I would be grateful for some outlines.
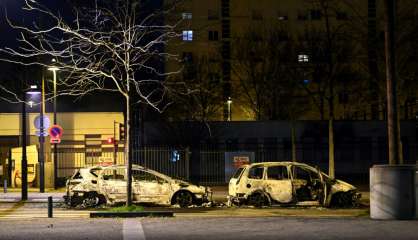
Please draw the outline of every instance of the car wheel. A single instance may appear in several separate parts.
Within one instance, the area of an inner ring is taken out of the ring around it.
[[[349,192],[337,192],[332,196],[330,204],[330,207],[335,208],[348,208],[353,207],[355,206],[355,202],[353,201],[352,194]]]
[[[85,208],[89,208],[98,206],[100,203],[102,199],[100,197],[97,193],[91,192],[92,193],[87,193],[84,198],[82,202],[82,206]]]
[[[258,192],[251,194],[248,198],[248,204],[256,207],[260,207],[267,206],[269,202],[265,194]]]
[[[192,205],[193,201],[193,196],[190,192],[184,191],[180,191],[175,195],[175,199],[174,203],[177,204],[179,204],[180,207],[184,208],[189,206]]]

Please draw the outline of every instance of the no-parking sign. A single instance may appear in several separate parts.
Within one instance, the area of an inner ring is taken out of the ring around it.
[[[57,125],[54,125],[49,128],[50,142],[51,143],[60,143],[61,141],[61,137],[63,133],[63,130],[61,126]]]

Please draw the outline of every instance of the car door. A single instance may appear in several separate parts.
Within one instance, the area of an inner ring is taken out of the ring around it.
[[[264,175],[264,166],[255,166],[251,168],[250,168],[245,182],[245,186],[247,190],[246,193],[250,193],[256,190],[263,189]]]
[[[313,169],[303,166],[292,166],[292,179],[293,189],[296,197],[298,201],[318,201],[322,196],[324,191],[323,188],[323,182],[322,177],[317,170]]]
[[[160,202],[160,197],[162,193],[162,188],[161,184],[157,181],[157,176],[147,171],[141,170],[132,170],[133,182],[133,187],[134,201],[139,202],[157,203]]]
[[[287,166],[281,166],[271,166],[267,167],[265,184],[264,186],[266,191],[272,199],[281,203],[290,203],[293,199],[293,191],[292,182],[289,176]]]
[[[121,168],[117,168],[119,169],[106,169],[101,172],[100,177],[98,184],[99,192],[111,199],[118,200],[122,201],[122,200],[126,199],[127,189],[127,184],[126,173],[125,169]]]

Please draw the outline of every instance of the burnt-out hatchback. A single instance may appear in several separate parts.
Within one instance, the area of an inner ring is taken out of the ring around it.
[[[97,184],[98,172],[103,168],[100,166],[93,166],[91,167],[77,169],[71,177],[67,180],[66,185],[66,194],[64,197],[65,201],[68,205],[73,207],[77,206],[88,207],[92,207],[104,203],[105,201],[104,197],[97,192]]]
[[[198,186],[181,180],[175,179],[153,170],[137,165],[132,165],[132,190],[134,203],[146,203],[160,205],[178,205],[181,207],[187,207],[193,205],[199,205],[205,202],[211,201],[212,193],[209,187]],[[116,165],[112,166],[104,167],[98,172],[97,184],[97,193],[105,198],[107,204],[113,204],[126,202],[127,190],[127,170],[125,165]]]
[[[230,180],[229,185],[229,190],[228,203],[238,205],[245,204],[257,206],[257,207],[275,204],[286,205],[321,205],[327,207],[349,207],[357,205],[360,195],[357,191],[356,187],[343,181],[331,179],[330,177],[318,169],[303,163],[291,162],[263,162],[243,166],[239,168]]]

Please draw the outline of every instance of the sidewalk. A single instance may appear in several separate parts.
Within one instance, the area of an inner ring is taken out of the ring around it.
[[[48,201],[48,197],[52,195],[53,201],[54,203],[63,202],[64,202],[63,195],[64,197],[65,193],[63,189],[57,189],[59,190],[51,189],[45,189],[46,193],[39,193],[39,189],[31,188],[29,189],[28,190],[28,200],[26,200],[26,202],[35,203],[45,203]],[[7,193],[4,193],[3,188],[0,194],[0,203],[13,203],[20,202],[21,200],[21,189],[19,188],[11,188],[7,190]]]

